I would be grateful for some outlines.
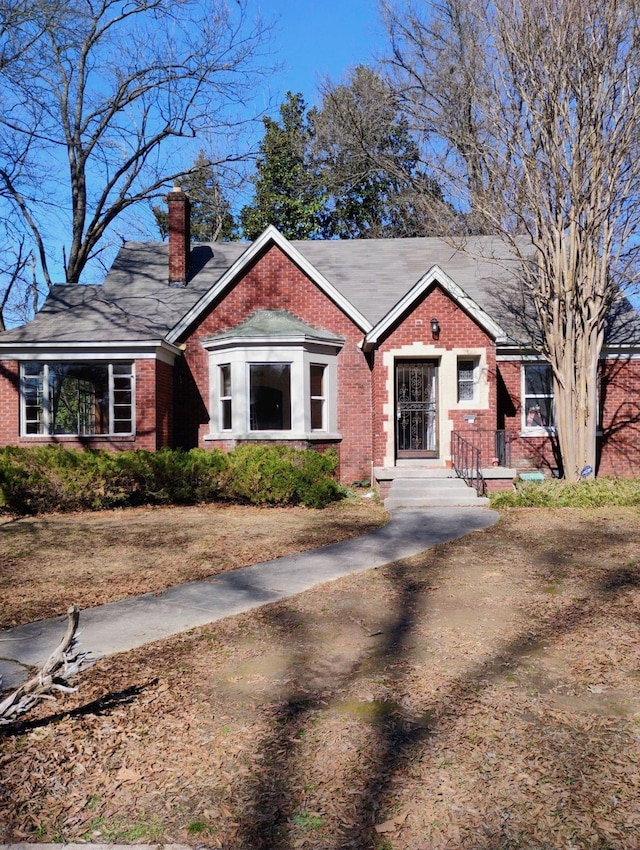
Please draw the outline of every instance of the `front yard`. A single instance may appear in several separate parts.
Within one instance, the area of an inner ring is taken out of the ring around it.
[[[0,841],[180,842],[229,850],[296,848],[391,850],[604,848],[640,848],[640,626],[639,515],[637,509],[588,510],[511,510],[496,526],[411,559],[319,587],[283,602],[100,662],[81,677],[79,693],[37,710],[21,727],[0,737]],[[135,592],[175,570],[225,568],[277,554],[273,529],[287,522],[282,539],[304,541],[311,521],[320,542],[322,523],[340,525],[337,513],[247,511],[248,524],[237,526],[213,510],[209,521],[223,536],[216,544],[203,542],[198,508],[21,520],[3,525],[0,552],[13,573],[2,570],[3,625],[32,618],[37,589],[59,584],[58,547],[64,540],[94,586],[94,603],[111,582],[108,550],[123,562],[112,582]],[[380,522],[381,510],[368,504],[349,521]],[[19,589],[22,560],[31,564],[27,588]],[[68,589],[59,595],[62,610],[70,600]]]

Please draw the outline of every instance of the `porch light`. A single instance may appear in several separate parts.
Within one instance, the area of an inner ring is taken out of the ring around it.
[[[430,321],[431,332],[433,339],[438,339],[440,334],[440,325],[438,319],[434,317]]]

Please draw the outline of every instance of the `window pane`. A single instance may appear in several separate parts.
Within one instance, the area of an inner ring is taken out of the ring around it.
[[[311,399],[311,426],[312,430],[325,430],[324,417],[324,399]]]
[[[124,419],[120,420],[114,419],[114,427],[113,432],[117,434],[128,434],[132,433],[132,421],[129,419]]]
[[[221,403],[221,424],[222,430],[232,430],[232,404],[230,399],[223,399]]]
[[[311,430],[323,430],[326,428],[324,412],[325,410],[324,383],[325,365],[312,364],[310,367],[310,406]]]
[[[127,377],[131,376],[132,368],[130,363],[115,363],[112,367],[114,376],[125,376]]]
[[[291,417],[290,364],[284,363],[272,364],[250,364],[250,430],[291,430]]]
[[[525,389],[526,395],[552,395],[553,391],[552,386],[552,374],[551,367],[546,364],[528,364],[525,368],[525,381],[526,385]]]
[[[108,367],[104,365],[76,364],[58,364],[49,364],[49,384],[50,430],[51,434],[70,435],[87,435],[109,433]]]
[[[229,397],[232,395],[231,388],[231,368],[229,364],[220,366],[220,393],[221,397]]]
[[[325,367],[322,365],[311,365],[310,370],[310,375],[311,397],[324,397],[324,375]]]

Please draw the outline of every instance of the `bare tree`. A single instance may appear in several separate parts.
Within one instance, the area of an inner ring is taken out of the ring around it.
[[[311,168],[328,200],[322,215],[324,237],[367,238],[431,235],[442,231],[441,216],[451,219],[452,209],[443,203],[441,190],[435,179],[421,166],[419,149],[411,134],[406,117],[399,111],[397,96],[384,78],[369,66],[357,66],[342,83],[324,85],[320,107],[310,113],[314,132],[311,145]]]
[[[261,52],[268,30],[260,20],[249,21],[244,1],[201,0],[97,0],[75,0],[61,4],[56,17],[47,19],[43,34],[34,44],[28,44],[3,72],[4,107],[0,120],[0,188],[21,216],[34,244],[45,283],[51,285],[51,217],[62,217],[62,226],[70,236],[63,252],[66,281],[78,283],[88,262],[96,255],[107,230],[117,217],[141,201],[162,196],[171,183],[191,167],[176,151],[175,140],[204,136],[212,148],[217,137],[221,162],[232,162],[241,155],[232,146],[246,102],[253,96],[262,61]],[[45,10],[50,0],[34,0],[33,5]]]
[[[548,360],[553,370],[558,440],[565,477],[576,477],[585,465],[596,466],[596,432],[598,421],[597,376],[607,313],[633,274],[640,212],[638,140],[640,136],[640,28],[635,0],[508,0],[444,0],[421,16],[412,2],[401,10],[384,3],[385,20],[391,39],[395,83],[404,93],[405,105],[434,155],[439,154],[443,183],[486,227],[501,236],[518,259],[518,280],[524,300],[533,306],[536,322],[535,349]]]
[[[49,23],[59,11],[61,0],[53,0],[45,5],[36,0],[0,0],[0,73],[19,60],[21,56],[34,46],[43,35]]]

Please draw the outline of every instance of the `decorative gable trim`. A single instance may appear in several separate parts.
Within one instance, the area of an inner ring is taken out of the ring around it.
[[[499,324],[483,309],[437,265],[433,265],[425,274],[406,294],[366,335],[363,341],[363,351],[373,350],[393,325],[401,321],[406,314],[411,311],[419,300],[430,288],[439,285],[457,305],[469,315],[484,331],[496,341],[506,339],[506,334]]]
[[[365,333],[373,328],[371,323],[271,224],[247,249],[241,256],[222,276],[218,281],[182,318],[172,329],[166,337],[167,341],[175,344],[213,303],[229,289],[247,267],[272,245],[279,247],[286,256],[323,291],[326,296],[332,301]]]

